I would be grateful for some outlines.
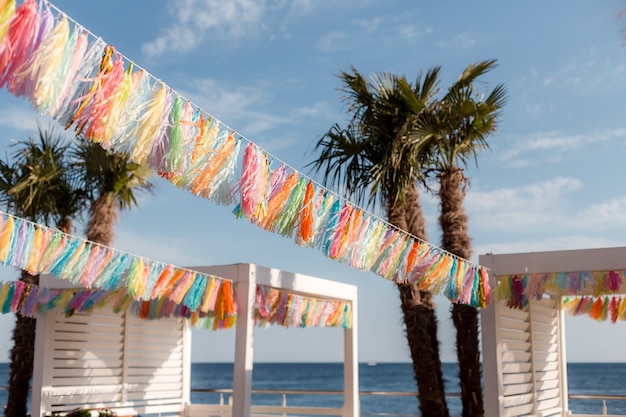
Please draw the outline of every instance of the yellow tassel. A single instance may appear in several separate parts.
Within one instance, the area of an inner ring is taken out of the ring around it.
[[[11,245],[11,238],[13,233],[14,227],[14,221],[12,216],[9,216],[7,221],[2,224],[2,231],[0,235],[0,262],[5,262],[12,248]]]

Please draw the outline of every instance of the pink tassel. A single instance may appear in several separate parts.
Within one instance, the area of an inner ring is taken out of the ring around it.
[[[16,4],[15,0],[1,0],[0,3],[0,50],[1,50],[3,42],[11,21],[15,14]]]
[[[258,147],[254,143],[249,143],[245,150],[242,165],[242,172],[239,185],[241,197],[241,209],[245,217],[249,219],[262,218],[259,214],[263,212],[267,195],[267,190],[268,186],[267,179],[267,160],[261,153]]]
[[[112,65],[111,69],[103,78],[102,85],[96,92],[90,104],[88,113],[83,115],[83,120],[89,124],[85,134],[88,139],[97,143],[106,142],[108,129],[110,129],[111,120],[114,115],[112,112],[113,106],[117,100],[121,85],[125,75],[123,58],[118,54],[115,61]],[[82,124],[78,120],[77,124]]]
[[[33,46],[37,39],[39,24],[39,18],[36,1],[34,0],[27,0],[17,8],[13,19],[11,22],[6,35],[0,48],[0,76],[2,76],[0,82],[0,87],[5,86],[7,82],[12,75],[31,54]]]
[[[35,49],[33,53],[19,69],[18,68],[9,81],[8,90],[17,97],[26,96],[34,103],[34,94],[37,89],[42,87],[42,77],[46,74],[54,73],[60,62],[64,50],[64,46],[68,40],[69,32],[69,25],[66,18],[61,19],[54,27],[54,19],[47,8],[42,16],[40,31],[43,35],[41,44]],[[52,88],[49,84],[46,88]]]

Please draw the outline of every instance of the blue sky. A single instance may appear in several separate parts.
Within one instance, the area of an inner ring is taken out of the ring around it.
[[[481,0],[446,4],[397,0],[317,0],[180,0],[176,2],[133,1],[81,2],[57,0],[54,4],[140,66],[249,139],[302,172],[311,175],[305,165],[313,159],[312,145],[333,123],[346,121],[336,74],[353,66],[365,75],[381,70],[405,75],[411,80],[434,65],[442,65],[443,86],[447,86],[472,62],[495,57],[500,65],[485,78],[485,89],[505,82],[509,95],[498,133],[490,138],[491,150],[479,155],[479,167],[470,166],[466,172],[472,181],[466,199],[475,262],[480,254],[622,246],[626,244],[626,190],[621,162],[626,151],[626,50],[623,34],[626,20],[618,20],[615,13],[625,6],[614,2],[580,1],[529,1],[513,3]],[[293,241],[261,230],[233,216],[228,208],[219,207],[157,179],[155,194],[142,198],[141,207],[120,217],[115,247],[176,265],[205,265],[249,262],[358,285],[359,292],[360,356],[362,361],[409,361],[395,286],[371,273],[361,272],[328,259],[316,251],[298,247]],[[256,361],[341,361],[343,336],[338,329],[291,329],[274,328],[256,330]],[[596,323],[586,318],[567,319],[568,360],[576,361],[623,361],[624,324]],[[16,99],[0,91],[0,145],[7,150],[12,138],[23,139],[35,133],[37,117],[25,100]],[[193,359],[199,361],[231,361],[234,354],[234,332],[194,331]],[[454,361],[453,331],[446,300],[437,297],[443,360]],[[439,244],[436,199],[423,193],[430,243]],[[0,359],[7,357],[12,316],[0,316]]]

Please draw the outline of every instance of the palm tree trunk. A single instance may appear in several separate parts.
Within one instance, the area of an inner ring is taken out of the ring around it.
[[[452,318],[457,332],[456,341],[463,409],[462,413],[463,417],[484,417],[484,409],[481,379],[478,321],[478,312],[475,307],[454,303],[452,307]],[[463,205],[465,178],[462,170],[456,166],[439,174],[440,186],[439,195],[441,203],[441,212],[439,220],[442,232],[442,248],[460,257],[467,259],[471,256],[471,241],[467,231],[468,221]]]
[[[14,343],[10,353],[10,371],[8,397],[5,412],[5,416],[10,417],[23,417],[27,415],[27,410],[28,398],[33,371],[34,351],[36,323],[36,319],[24,316],[16,312],[16,321],[12,337]],[[38,285],[39,281],[39,275],[34,276],[25,271],[21,271],[20,281],[26,284],[34,285]]]
[[[110,193],[102,193],[99,198],[92,203],[90,210],[90,217],[86,234],[87,240],[105,245],[110,246],[113,241],[114,233],[113,226],[117,220],[118,214],[116,204],[114,199]]]
[[[16,312],[16,322],[13,332],[12,338],[14,343],[10,353],[10,369],[8,397],[4,415],[8,417],[23,417],[27,415],[28,398],[33,371],[34,357],[34,351],[36,328],[36,318],[26,317]],[[39,285],[39,275],[34,276],[25,271],[21,271],[20,281],[29,285]],[[72,222],[70,218],[64,217],[57,224],[57,228],[66,233],[71,233],[72,229]]]
[[[420,292],[416,285],[410,284],[397,284],[399,292],[407,339],[411,355],[415,379],[417,384],[419,405],[421,415],[425,417],[448,417],[449,413],[445,397],[442,368],[439,352],[439,342],[437,336],[437,323],[432,296],[429,292]],[[410,187],[406,190],[404,203],[389,203],[387,209],[390,222],[398,227],[411,233],[420,238],[426,238],[425,223],[419,201],[419,195],[416,187]]]

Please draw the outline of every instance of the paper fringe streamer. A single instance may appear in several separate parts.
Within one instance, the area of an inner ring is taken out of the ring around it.
[[[68,17],[46,1],[37,9],[34,0],[27,0],[16,8],[12,0],[0,4],[0,81],[13,95],[26,97],[38,112],[49,115],[107,149],[129,153],[135,162],[148,164],[163,177],[179,187],[220,204],[240,203],[234,213],[267,230],[292,238],[301,246],[316,247],[329,257],[400,283],[417,283],[421,289],[444,295],[452,301],[483,307],[489,302],[489,283],[485,270],[402,231],[340,198],[290,167],[282,166],[270,171],[268,160],[275,159],[250,141],[240,164],[240,177],[236,178],[240,145],[244,138],[201,109],[194,106],[177,93],[139,68],[135,70],[131,61],[98,38],[89,43],[88,32],[77,23],[68,29]],[[132,293],[145,293],[141,286],[133,285]],[[52,18],[52,8],[62,17]],[[452,279],[459,284],[450,285]]]
[[[609,320],[615,324],[617,320],[626,321],[626,300],[620,296],[614,296],[594,297],[584,296],[582,297],[565,297],[562,303],[562,307],[567,314],[574,316],[587,315],[592,319],[598,321],[604,321]]]
[[[73,284],[90,288],[109,290],[123,289],[130,299],[138,301],[149,301],[153,299],[165,298],[176,304],[195,312],[199,306],[211,305],[208,301],[232,286],[230,280],[207,275],[129,254],[76,237],[64,233],[5,213],[0,212],[0,264],[27,271],[31,275],[50,274],[58,278],[68,280]],[[224,299],[231,305],[226,314],[232,314],[234,302],[234,295],[226,295]],[[207,292],[208,281],[215,282]],[[206,313],[210,310],[206,308],[202,311]]]
[[[106,291],[90,289],[51,289],[23,283],[19,281],[0,282],[0,307],[3,314],[18,312],[27,317],[33,317],[56,308],[63,310],[68,317],[78,313],[89,314],[94,310],[109,306],[116,314],[127,310],[141,319],[153,320],[176,317],[189,319],[193,326],[215,330],[232,328],[236,325],[237,315],[235,302],[236,293],[227,279],[216,291],[216,303],[209,309],[200,308],[197,304],[195,309],[166,298],[147,300],[136,300],[122,288]],[[318,299],[285,292],[257,284],[257,300],[255,308],[255,323],[261,327],[266,327],[270,324],[277,324],[287,327],[333,327],[352,328],[352,313],[349,302]]]
[[[583,272],[565,272],[546,274],[509,275],[502,278],[494,291],[496,299],[506,301],[508,306],[514,308],[526,308],[529,299],[541,299],[546,291],[565,295],[576,296],[584,292],[591,292],[595,298],[607,295],[612,295],[617,293],[625,279],[626,271],[585,271]],[[603,310],[609,307],[598,305],[593,310],[595,315],[604,315]],[[583,297],[586,302],[590,301],[588,297]],[[578,305],[578,309],[584,306]],[[589,310],[593,307],[589,305]]]
[[[276,324],[286,327],[340,327],[347,329],[352,327],[352,315],[351,304],[347,301],[320,299],[302,296],[262,285],[257,285],[254,315],[256,326],[266,327],[270,324]]]

